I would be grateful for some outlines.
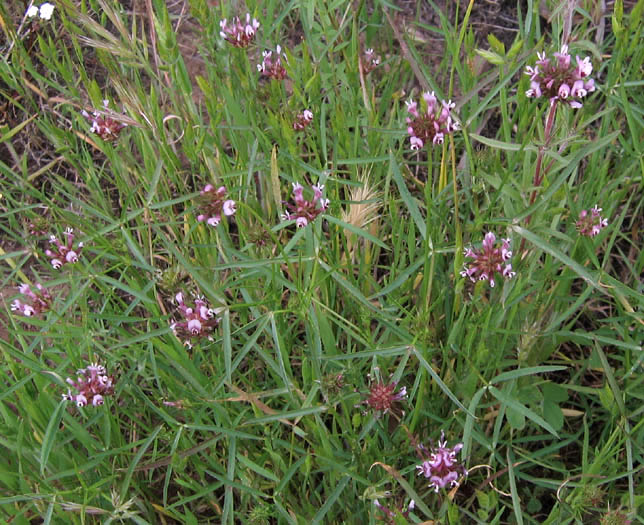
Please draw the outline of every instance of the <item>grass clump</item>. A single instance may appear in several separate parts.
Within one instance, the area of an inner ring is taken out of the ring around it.
[[[605,13],[584,2],[518,2],[496,20],[513,30],[500,33],[474,1],[393,5],[386,2],[284,3],[134,2],[66,0],[28,12],[1,5],[0,122],[0,335],[2,390],[0,394],[0,514],[10,523],[517,523],[624,523],[641,521],[643,359],[642,146],[644,103],[641,87],[643,2],[615,1]]]

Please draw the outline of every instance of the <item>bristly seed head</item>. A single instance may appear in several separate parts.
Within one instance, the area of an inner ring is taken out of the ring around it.
[[[396,381],[386,384],[378,380],[370,386],[369,397],[364,401],[368,406],[378,414],[384,414],[390,411],[394,412],[396,404],[407,398],[406,387],[402,387],[397,393],[395,390],[397,385]]]
[[[629,525],[634,522],[628,518],[627,514],[618,509],[619,510],[608,510],[606,514],[600,519],[600,525]]]

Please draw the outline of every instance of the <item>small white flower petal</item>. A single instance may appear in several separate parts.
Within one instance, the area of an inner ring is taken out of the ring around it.
[[[46,2],[47,3],[43,3],[40,7],[40,18],[46,20],[50,20],[52,15],[55,8],[55,7],[52,3]]]

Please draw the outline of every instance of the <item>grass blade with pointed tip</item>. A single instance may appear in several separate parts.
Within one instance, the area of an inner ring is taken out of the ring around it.
[[[67,400],[61,400],[56,407],[49,420],[41,447],[40,462],[40,473],[43,477],[48,460],[56,439],[60,423],[63,413],[63,409],[67,404]]]

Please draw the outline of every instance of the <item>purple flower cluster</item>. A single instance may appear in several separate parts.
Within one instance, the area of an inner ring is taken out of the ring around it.
[[[28,284],[22,284],[19,288],[19,292],[30,299],[30,303],[24,303],[17,299],[12,302],[11,307],[11,311],[17,311],[27,317],[37,315],[50,309],[52,302],[52,298],[48,290],[39,283],[35,285],[37,291],[35,293]]]
[[[207,302],[200,296],[195,297],[194,308],[185,305],[182,293],[177,293],[175,297],[179,309],[183,317],[183,320],[172,323],[170,327],[177,338],[181,340],[186,347],[192,348],[194,342],[206,337],[211,342],[213,339],[211,334],[218,322],[214,310],[210,308]]]
[[[451,111],[456,105],[450,101],[443,101],[439,104],[433,92],[425,92],[422,96],[425,106],[425,110],[420,112],[417,101],[410,100],[406,102],[407,109],[413,118],[407,117],[406,121],[408,126],[407,130],[410,136],[411,150],[419,150],[426,144],[430,143],[436,145],[442,144],[446,135],[458,130],[459,126],[452,116]]]
[[[115,140],[123,129],[128,125],[118,121],[107,115],[103,115],[98,111],[94,111],[91,116],[87,111],[83,110],[82,114],[91,124],[90,130],[94,133],[98,134],[103,140],[108,141]],[[104,111],[109,111],[109,100],[103,100]]]
[[[293,129],[297,131],[303,130],[312,122],[313,118],[313,114],[310,110],[306,109],[300,114],[298,114],[296,120],[293,124]]]
[[[526,66],[525,72],[530,78],[530,87],[526,92],[526,97],[533,98],[546,97],[553,103],[557,101],[567,102],[573,109],[582,107],[581,100],[589,93],[595,91],[594,79],[589,78],[593,68],[589,56],[582,59],[576,55],[576,63],[572,63],[571,56],[568,52],[568,46],[564,45],[559,52],[554,53],[552,58],[547,58],[545,52],[537,53],[538,59],[534,67]]]
[[[250,13],[246,13],[245,23],[242,23],[238,17],[234,17],[230,26],[226,18],[220,21],[220,36],[232,45],[241,48],[246,48],[254,38],[257,30],[260,26],[260,24],[255,18],[251,19]]]
[[[61,243],[57,237],[53,235],[50,238],[50,243],[54,245],[55,250],[46,249],[45,255],[50,258],[52,267],[57,270],[61,268],[63,265],[76,263],[83,247],[83,243],[79,242],[76,249],[73,248],[74,233],[72,228],[67,228],[64,233],[66,240],[65,244]]]
[[[104,396],[113,394],[114,390],[113,386],[114,382],[114,377],[106,375],[106,368],[93,362],[92,364],[83,369],[77,370],[77,381],[67,377],[66,382],[75,389],[77,390],[78,394],[73,394],[70,389],[62,396],[64,400],[74,401],[79,408],[90,404],[94,406],[102,405],[104,401]]]
[[[263,60],[261,64],[257,64],[258,71],[264,76],[277,80],[283,80],[287,75],[286,69],[282,66],[282,57],[286,62],[287,58],[283,52],[281,46],[277,45],[275,52],[266,50],[262,53],[263,57]]]
[[[307,226],[311,222],[320,214],[324,212],[329,207],[329,200],[322,197],[322,193],[324,186],[317,184],[312,186],[315,195],[311,201],[305,200],[303,196],[303,186],[298,183],[293,183],[293,194],[294,203],[285,203],[287,210],[282,216],[282,220],[295,220],[298,228]]]
[[[227,190],[225,186],[221,186],[216,190],[211,184],[207,184],[200,193],[199,206],[201,213],[197,216],[197,220],[201,222],[205,221],[209,226],[216,226],[220,223],[222,214],[225,216],[231,216],[235,214],[236,210],[236,204],[234,200],[226,199],[227,194]]]
[[[438,447],[433,447],[430,452],[422,445],[418,445],[418,452],[424,460],[422,464],[416,467],[418,470],[418,475],[422,475],[430,480],[429,486],[434,488],[437,493],[441,488],[459,486],[458,480],[460,476],[467,476],[467,471],[463,466],[459,464],[456,455],[463,447],[462,442],[450,448],[444,438],[444,433],[442,430],[440,439],[438,443]]]
[[[496,237],[491,231],[485,235],[481,249],[474,249],[470,247],[464,250],[464,255],[469,258],[474,259],[470,262],[465,264],[464,269],[459,273],[463,277],[469,277],[472,282],[479,280],[488,280],[491,287],[495,287],[495,282],[494,277],[495,273],[499,273],[506,278],[513,278],[515,274],[510,263],[508,263],[512,256],[509,239],[501,239],[500,246],[497,246]]]
[[[590,210],[590,214],[587,210],[580,211],[579,219],[576,223],[577,231],[582,235],[590,237],[596,236],[602,229],[608,225],[608,220],[601,217],[600,213],[603,209],[596,206]]]

